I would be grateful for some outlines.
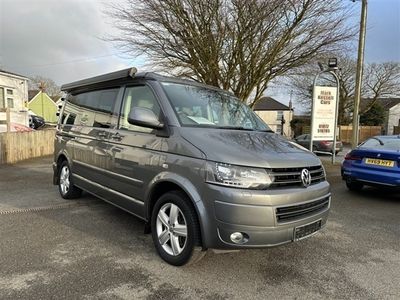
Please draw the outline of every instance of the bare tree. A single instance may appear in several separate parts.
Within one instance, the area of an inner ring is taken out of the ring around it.
[[[364,89],[364,94],[366,98],[370,98],[372,100],[369,105],[365,107],[361,114],[366,112],[370,110],[374,105],[379,98],[398,97],[400,96],[400,63],[394,62],[387,62],[383,63],[374,63],[367,65],[367,66],[364,72],[364,76],[363,81],[365,86]]]
[[[30,78],[29,85],[29,90],[40,90],[47,93],[52,99],[56,101],[62,94],[60,87],[54,82],[54,80],[39,75],[33,76],[35,77]]]
[[[348,26],[347,18],[350,13],[343,1],[339,0],[162,0],[126,0],[124,4],[115,4],[107,13],[114,18],[116,28],[120,30],[118,35],[110,38],[125,51],[134,55],[144,54],[165,72],[186,77],[229,90],[252,107],[262,96],[271,80],[303,65],[316,56],[327,51],[335,51],[354,36],[354,30]]]
[[[373,63],[365,65],[363,74],[362,91],[362,98],[369,98],[368,105],[361,106],[360,115],[365,114],[375,105],[379,98],[395,97],[400,96],[400,63],[389,62],[383,63]],[[339,57],[340,70],[337,74],[340,81],[339,110],[339,114],[338,118],[339,124],[348,124],[353,120],[350,118],[353,108],[353,104],[355,88],[356,60],[348,56]],[[309,111],[311,107],[312,91],[313,80],[318,70],[316,61],[313,61],[303,67],[299,73],[293,74],[287,79],[287,84],[294,92],[298,102],[307,110]],[[318,84],[329,85],[335,85],[335,80],[331,77],[322,77],[322,81]],[[321,58],[321,61],[326,60],[326,58]]]

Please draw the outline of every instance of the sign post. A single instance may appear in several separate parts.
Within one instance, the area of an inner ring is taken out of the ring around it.
[[[323,70],[317,74],[314,80],[313,88],[313,92],[311,120],[310,147],[310,151],[313,151],[313,142],[321,140],[333,140],[332,151],[332,164],[335,164],[336,151],[337,129],[337,122],[339,98],[339,79],[336,73],[331,70]],[[325,86],[318,86],[317,81],[321,74],[328,73],[333,75],[336,81],[337,87]]]

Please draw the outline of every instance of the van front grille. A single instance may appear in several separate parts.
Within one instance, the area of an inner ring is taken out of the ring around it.
[[[280,207],[276,208],[276,218],[278,223],[293,221],[324,210],[329,207],[330,195],[321,199],[303,204],[299,204],[291,206]]]
[[[307,169],[310,171],[311,179],[311,185],[321,182],[325,180],[325,174],[322,166],[321,165],[317,166],[306,167],[294,168],[275,168],[271,169],[271,174],[274,178],[274,180],[270,187],[298,187],[303,186],[301,179],[301,172],[303,169]]]

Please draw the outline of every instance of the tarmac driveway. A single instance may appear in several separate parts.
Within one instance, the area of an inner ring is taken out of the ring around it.
[[[150,235],[143,235],[143,223],[134,217],[90,195],[86,195],[79,201],[63,201],[52,182],[51,158],[41,158],[9,166],[0,166],[0,299],[214,299],[334,299],[400,299],[400,194],[391,192],[368,189],[358,194],[348,192],[340,179],[338,166],[328,167],[329,180],[332,185],[333,198],[331,214],[327,227],[320,233],[309,239],[276,248],[244,251],[225,254],[216,254],[209,251],[202,261],[194,265],[181,268],[172,267],[164,263],[155,252]]]

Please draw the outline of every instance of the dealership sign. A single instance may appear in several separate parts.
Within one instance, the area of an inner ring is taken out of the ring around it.
[[[337,91],[337,87],[314,86],[313,99],[312,126],[311,132],[313,141],[322,140],[334,140],[335,128],[336,111]]]

